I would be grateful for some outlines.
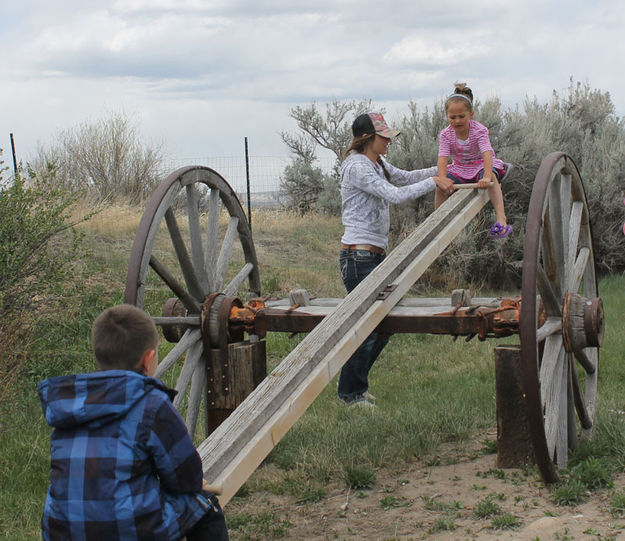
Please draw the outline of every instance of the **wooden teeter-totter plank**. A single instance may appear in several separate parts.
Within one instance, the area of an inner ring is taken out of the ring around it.
[[[318,325],[263,381],[243,402],[197,449],[203,461],[204,477],[209,486],[220,494],[220,501],[224,506],[336,374],[351,355],[433,262],[489,200],[486,190],[464,190],[453,195],[433,213],[405,240]],[[392,289],[382,296],[378,300],[378,294],[386,289]]]

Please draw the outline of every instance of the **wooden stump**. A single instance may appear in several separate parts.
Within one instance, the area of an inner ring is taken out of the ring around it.
[[[249,342],[245,341],[228,344],[227,351],[212,349],[207,368],[207,415],[209,432],[214,431],[243,401],[266,376],[266,341]]]
[[[497,442],[498,446],[497,467],[502,468],[515,468],[534,461],[533,452],[527,417],[527,410],[524,396],[521,385],[520,346],[499,346],[495,348],[496,401],[497,423]]]

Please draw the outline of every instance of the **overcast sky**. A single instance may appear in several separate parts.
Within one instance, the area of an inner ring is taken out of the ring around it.
[[[455,80],[466,80],[480,99],[498,95],[506,107],[521,104],[526,95],[547,102],[553,90],[566,91],[570,77],[610,93],[619,116],[625,115],[625,85],[623,71],[623,35],[625,31],[625,1],[609,0],[553,2],[542,0],[372,0],[97,0],[0,0],[0,44],[4,57],[0,87],[0,147],[5,149],[4,161],[9,161],[9,132],[14,134],[19,159],[26,161],[35,154],[38,143],[48,145],[59,131],[121,111],[137,122],[145,142],[162,143],[168,157],[179,158],[241,155],[246,135],[252,155],[287,155],[278,133],[296,129],[288,114],[294,106],[337,99],[371,99],[387,109],[387,121],[407,111],[409,99],[429,106],[449,93]]]

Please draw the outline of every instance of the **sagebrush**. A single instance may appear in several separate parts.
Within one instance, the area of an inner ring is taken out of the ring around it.
[[[475,118],[488,127],[492,144],[498,157],[515,166],[503,186],[508,222],[514,225],[515,233],[504,242],[488,241],[488,230],[494,219],[490,205],[483,210],[467,229],[443,255],[423,279],[435,287],[443,283],[472,284],[494,288],[519,288],[523,251],[525,222],[535,175],[543,158],[554,151],[562,151],[571,156],[579,168],[583,179],[590,208],[597,266],[600,276],[625,271],[625,239],[620,230],[623,217],[622,202],[625,189],[625,124],[616,114],[609,93],[591,88],[589,84],[572,81],[563,96],[556,92],[546,104],[528,97],[520,107],[504,108],[497,97],[475,102]],[[388,158],[394,165],[409,170],[436,165],[439,133],[447,124],[443,100],[422,110],[415,102],[408,103],[408,114],[391,121],[402,133],[390,148]],[[377,109],[370,101],[341,103],[336,101],[328,106],[324,117],[313,102],[307,109],[299,107],[290,111],[300,130],[300,145],[288,145],[297,159],[305,147],[308,163],[315,164],[314,144],[333,151],[340,163],[339,146],[349,142],[349,128],[353,119],[365,107]],[[391,241],[395,244],[433,211],[433,196],[429,196],[392,209]],[[317,184],[316,200],[308,207],[326,212],[338,213],[337,196],[339,177],[337,168]],[[292,201],[298,201],[294,179],[285,174],[290,184]],[[284,141],[296,141],[296,136],[283,136]]]

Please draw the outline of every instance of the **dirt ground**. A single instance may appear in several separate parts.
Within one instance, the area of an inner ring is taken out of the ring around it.
[[[410,539],[447,540],[483,539],[498,540],[554,540],[625,539],[625,519],[616,519],[609,514],[610,490],[592,492],[584,504],[572,507],[555,505],[550,499],[550,491],[542,482],[534,469],[496,469],[496,454],[480,455],[475,453],[465,456],[442,453],[433,467],[419,462],[402,471],[392,474],[376,471],[376,484],[370,490],[348,490],[344,485],[327,487],[327,496],[322,502],[301,504],[294,497],[278,496],[266,493],[254,493],[246,498],[232,500],[225,509],[226,513],[274,513],[277,521],[288,521],[290,525],[281,539],[313,540],[350,539],[381,540]],[[480,503],[487,500],[497,503],[503,514],[510,514],[518,519],[518,526],[512,529],[498,530],[492,527],[492,517],[476,518]],[[621,475],[615,481],[614,489],[622,490],[625,486],[625,476]],[[235,530],[231,530],[231,539],[251,538]],[[263,539],[252,534],[251,539]]]

